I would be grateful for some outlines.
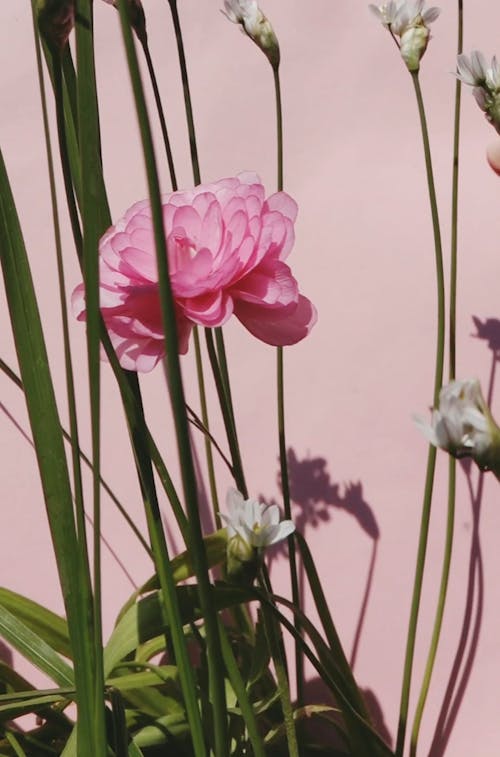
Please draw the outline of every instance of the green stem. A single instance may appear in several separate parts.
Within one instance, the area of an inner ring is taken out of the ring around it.
[[[214,519],[214,527],[218,529],[219,523],[218,517],[219,511],[219,504],[216,481],[209,425],[207,403],[203,367],[199,334],[199,330],[196,325],[193,330],[193,336],[195,348],[195,355],[199,390],[200,404],[203,427],[208,431],[204,438],[207,467]]]
[[[244,498],[248,498],[248,491],[245,480],[241,457],[237,438],[230,407],[227,397],[214,343],[212,331],[209,329],[205,329],[207,349],[215,382],[229,446],[231,457],[235,483]]]
[[[292,519],[285,427],[284,375],[283,347],[277,347],[277,398],[279,450],[281,481],[285,518]],[[275,91],[277,131],[277,185],[278,191],[283,191],[283,120],[279,64],[273,67]],[[297,607],[301,607],[295,541],[292,534],[287,540],[289,559],[292,598]],[[301,707],[304,697],[304,661],[301,647],[296,641],[295,646],[295,662],[297,693],[297,705]]]
[[[417,704],[410,742],[410,757],[416,757],[420,728],[434,667],[444,614],[452,554],[455,513],[456,479],[456,460],[450,456],[448,470],[448,495],[446,537],[438,601],[432,636],[422,684]],[[461,83],[457,78],[455,90],[454,129],[453,154],[452,189],[451,239],[450,293],[449,314],[449,381],[454,380],[456,368],[456,313],[457,283],[457,250],[459,156],[461,87]],[[461,55],[463,48],[463,0],[458,0],[458,27],[457,54]]]
[[[66,140],[62,80],[61,57],[57,54],[52,54],[52,62],[54,81],[54,89],[56,109],[56,118],[61,164],[67,204],[75,247],[80,262],[82,258],[82,247],[83,247],[79,216],[74,194],[72,176]]]
[[[288,748],[288,757],[299,757],[299,752],[289,685],[281,630],[280,626],[268,604],[262,603],[261,607],[265,630],[271,656],[274,664],[278,689],[282,708]],[[260,583],[261,589],[267,596],[269,602],[274,605],[268,584],[268,574],[261,576]]]
[[[174,27],[183,89],[190,148],[191,159],[193,172],[194,182],[197,185],[201,183],[201,179],[193,113],[184,47],[181,26],[177,6],[177,0],[168,0],[171,12]]]
[[[215,752],[218,757],[226,757],[228,750],[226,703],[224,684],[224,669],[220,644],[217,613],[214,605],[206,555],[200,521],[197,485],[191,448],[178,349],[178,343],[174,301],[169,278],[167,248],[164,228],[159,183],[151,131],[136,53],[130,28],[125,0],[120,0],[119,7],[124,40],[140,129],[150,196],[156,250],[162,319],[167,349],[166,359],[171,402],[176,432],[184,494],[188,516],[193,563],[198,584],[200,607],[204,618],[207,643],[210,700],[212,705],[215,740]],[[189,662],[179,662],[179,671],[187,664],[191,671]],[[198,741],[198,754],[203,745]],[[195,724],[198,729],[199,723],[198,717]]]
[[[402,757],[405,743],[412,670],[419,610],[422,587],[430,519],[436,456],[436,447],[430,446],[428,454],[416,567],[405,656],[396,747],[395,753],[396,757]],[[417,71],[411,73],[416,96],[421,127],[433,228],[435,251],[437,294],[437,338],[433,401],[434,406],[438,405],[440,389],[442,385],[444,356],[445,318],[444,279],[442,249],[440,230],[428,132],[422,95]]]
[[[175,170],[172,151],[165,118],[160,94],[148,43],[146,38],[141,38],[140,41],[144,53],[151,82],[159,119],[167,160],[171,182],[172,191],[176,191],[178,187]]]
[[[93,472],[92,481],[93,523],[93,621],[95,656],[95,699],[94,704],[96,754],[105,753],[106,734],[105,723],[102,624],[101,543],[100,457],[101,453],[100,422],[101,393],[100,374],[100,325],[98,253],[101,210],[95,189],[95,175],[101,168],[99,122],[95,76],[93,25],[93,6],[91,0],[78,0],[75,27],[77,62],[77,84],[78,128],[80,151],[82,188],[81,209],[83,240],[83,261],[86,309],[88,374]]]
[[[88,565],[88,555],[85,522],[83,489],[79,453],[79,440],[73,370],[69,336],[66,296],[66,290],[57,198],[55,183],[54,166],[49,124],[39,36],[37,30],[35,7],[32,2],[32,13],[34,29],[36,58],[41,101],[47,160],[55,245],[63,338],[70,434],[69,440],[71,445],[77,530],[81,544],[84,562]],[[57,82],[56,93],[57,122],[63,128],[59,134],[60,142],[66,144],[64,129],[62,95],[61,68],[60,55],[53,54],[53,58],[55,79]],[[70,176],[66,162],[64,172],[66,182]],[[78,234],[81,232],[77,223]]]

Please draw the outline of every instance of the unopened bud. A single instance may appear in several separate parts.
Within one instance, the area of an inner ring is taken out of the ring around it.
[[[418,24],[407,29],[402,35],[400,41],[400,49],[401,55],[406,64],[409,71],[414,72],[418,71],[420,66],[420,61],[426,50],[430,34],[429,29],[423,24]]]
[[[75,11],[74,0],[37,0],[37,16],[39,29],[41,34],[51,48],[61,52],[67,43],[68,38],[74,26]]]
[[[240,24],[244,31],[264,53],[274,68],[279,67],[280,57],[279,43],[272,26],[267,18],[260,9],[256,0],[224,0],[225,10],[222,11],[227,18],[234,23]]]
[[[227,545],[227,577],[229,581],[240,584],[251,585],[256,577],[258,570],[260,558],[257,550],[239,534],[237,533],[229,539]]]

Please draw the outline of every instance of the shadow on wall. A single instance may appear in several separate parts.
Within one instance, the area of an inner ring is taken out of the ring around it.
[[[464,613],[457,647],[428,757],[441,757],[445,755],[450,737],[466,692],[477,650],[482,622],[484,599],[484,572],[479,528],[484,486],[484,473],[480,472],[476,475],[470,459],[461,460],[461,466],[466,477],[472,513],[472,529],[469,559],[468,579],[466,592]],[[473,336],[486,342],[488,348],[491,352],[491,363],[489,380],[486,396],[487,404],[491,405],[496,377],[497,362],[500,358],[500,319],[488,318],[483,321],[475,316],[471,316],[477,331]]]
[[[287,450],[287,457],[292,508],[292,516],[298,531],[305,535],[308,528],[315,528],[331,520],[334,510],[343,511],[354,518],[362,531],[372,542],[371,556],[367,572],[367,576],[349,660],[352,670],[355,666],[373,580],[380,532],[376,518],[372,508],[365,498],[361,481],[344,484],[332,482],[325,457],[309,457],[300,460],[292,447]],[[383,713],[375,694],[368,689],[363,691],[368,709],[372,717],[372,721],[381,737],[390,745],[392,741],[391,735],[385,723]],[[332,697],[319,679],[314,679],[306,683],[306,700],[312,702],[329,701]],[[269,555],[271,563],[279,554],[286,554],[287,548],[286,543],[281,543]],[[303,597],[306,578],[303,566],[299,565],[299,588]],[[277,482],[281,484],[279,473]]]

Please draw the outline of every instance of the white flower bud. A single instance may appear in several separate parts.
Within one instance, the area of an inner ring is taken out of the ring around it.
[[[400,48],[401,55],[410,72],[418,72],[421,59],[425,53],[430,36],[429,24],[436,20],[440,12],[439,8],[433,7],[424,10],[424,0],[392,0],[380,6],[370,5],[370,9],[382,24],[390,31]]]
[[[280,61],[280,53],[278,40],[269,21],[260,9],[256,0],[224,0],[225,10],[222,11],[227,18],[234,23],[240,24],[243,30],[255,43],[264,53],[269,60],[273,68],[277,68]]]

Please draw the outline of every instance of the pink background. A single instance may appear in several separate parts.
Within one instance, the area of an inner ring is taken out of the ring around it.
[[[377,698],[389,736],[395,736],[427,450],[410,417],[431,405],[434,363],[435,301],[433,245],[417,111],[411,81],[388,34],[374,21],[363,0],[266,0],[265,9],[280,39],[285,123],[285,187],[300,205],[296,244],[290,262],[303,290],[317,306],[320,320],[309,338],[286,352],[287,438],[294,452],[295,514],[312,547],[346,651],[352,650],[376,542],[373,577],[354,667],[359,683]],[[459,468],[454,554],[444,627],[418,754],[428,754],[462,633],[470,629],[458,679],[464,691],[446,755],[492,757],[500,753],[497,684],[500,675],[499,628],[500,513],[496,480],[486,477],[480,506],[472,507],[466,474]],[[180,0],[203,178],[209,181],[247,169],[259,172],[270,194],[275,188],[275,137],[272,75],[264,56],[218,13],[219,1]],[[64,398],[64,380],[49,196],[29,3],[3,3],[0,12],[0,137],[30,255],[57,391]],[[495,137],[467,90],[463,94],[459,254],[458,377],[480,377],[486,394],[500,334],[500,322],[493,322],[482,340],[471,318],[500,319],[499,181],[485,163],[485,147]],[[62,605],[21,393],[0,375],[0,452],[2,464],[3,527],[0,531],[0,583],[61,611]],[[96,39],[105,168],[113,218],[147,193],[116,12],[96,1]],[[233,322],[225,329],[247,477],[252,495],[279,498],[274,377],[275,353]],[[421,78],[429,119],[447,271],[449,267],[449,229],[456,3],[443,2],[443,13],[433,27],[434,36],[423,63]],[[146,0],[151,48],[159,75],[181,186],[192,184],[179,74],[167,2]],[[104,475],[143,529],[145,522],[112,372],[103,364]],[[444,539],[447,458],[440,453],[418,642],[411,713],[425,660],[439,582]],[[137,585],[151,575],[150,563],[106,497],[102,533]],[[164,379],[161,367],[141,379],[150,423],[173,472],[177,473]],[[466,4],[465,51],[478,48],[491,55],[499,38],[500,8],[486,0]],[[104,550],[104,604],[107,633],[133,585],[108,548]],[[84,448],[89,448],[83,327],[71,321]],[[0,356],[13,366],[16,360],[2,288]],[[64,211],[68,293],[79,280]],[[183,361],[189,398],[197,406],[192,350]],[[277,586],[287,592],[285,565],[282,560],[271,565]],[[216,436],[225,444],[211,388],[211,408]],[[500,397],[494,386],[492,405],[500,417]],[[230,480],[220,468],[221,495]],[[471,471],[473,492],[478,488],[477,472]],[[20,671],[28,667],[15,655]],[[162,187],[170,190],[165,170]],[[445,753],[435,745],[432,757]]]

